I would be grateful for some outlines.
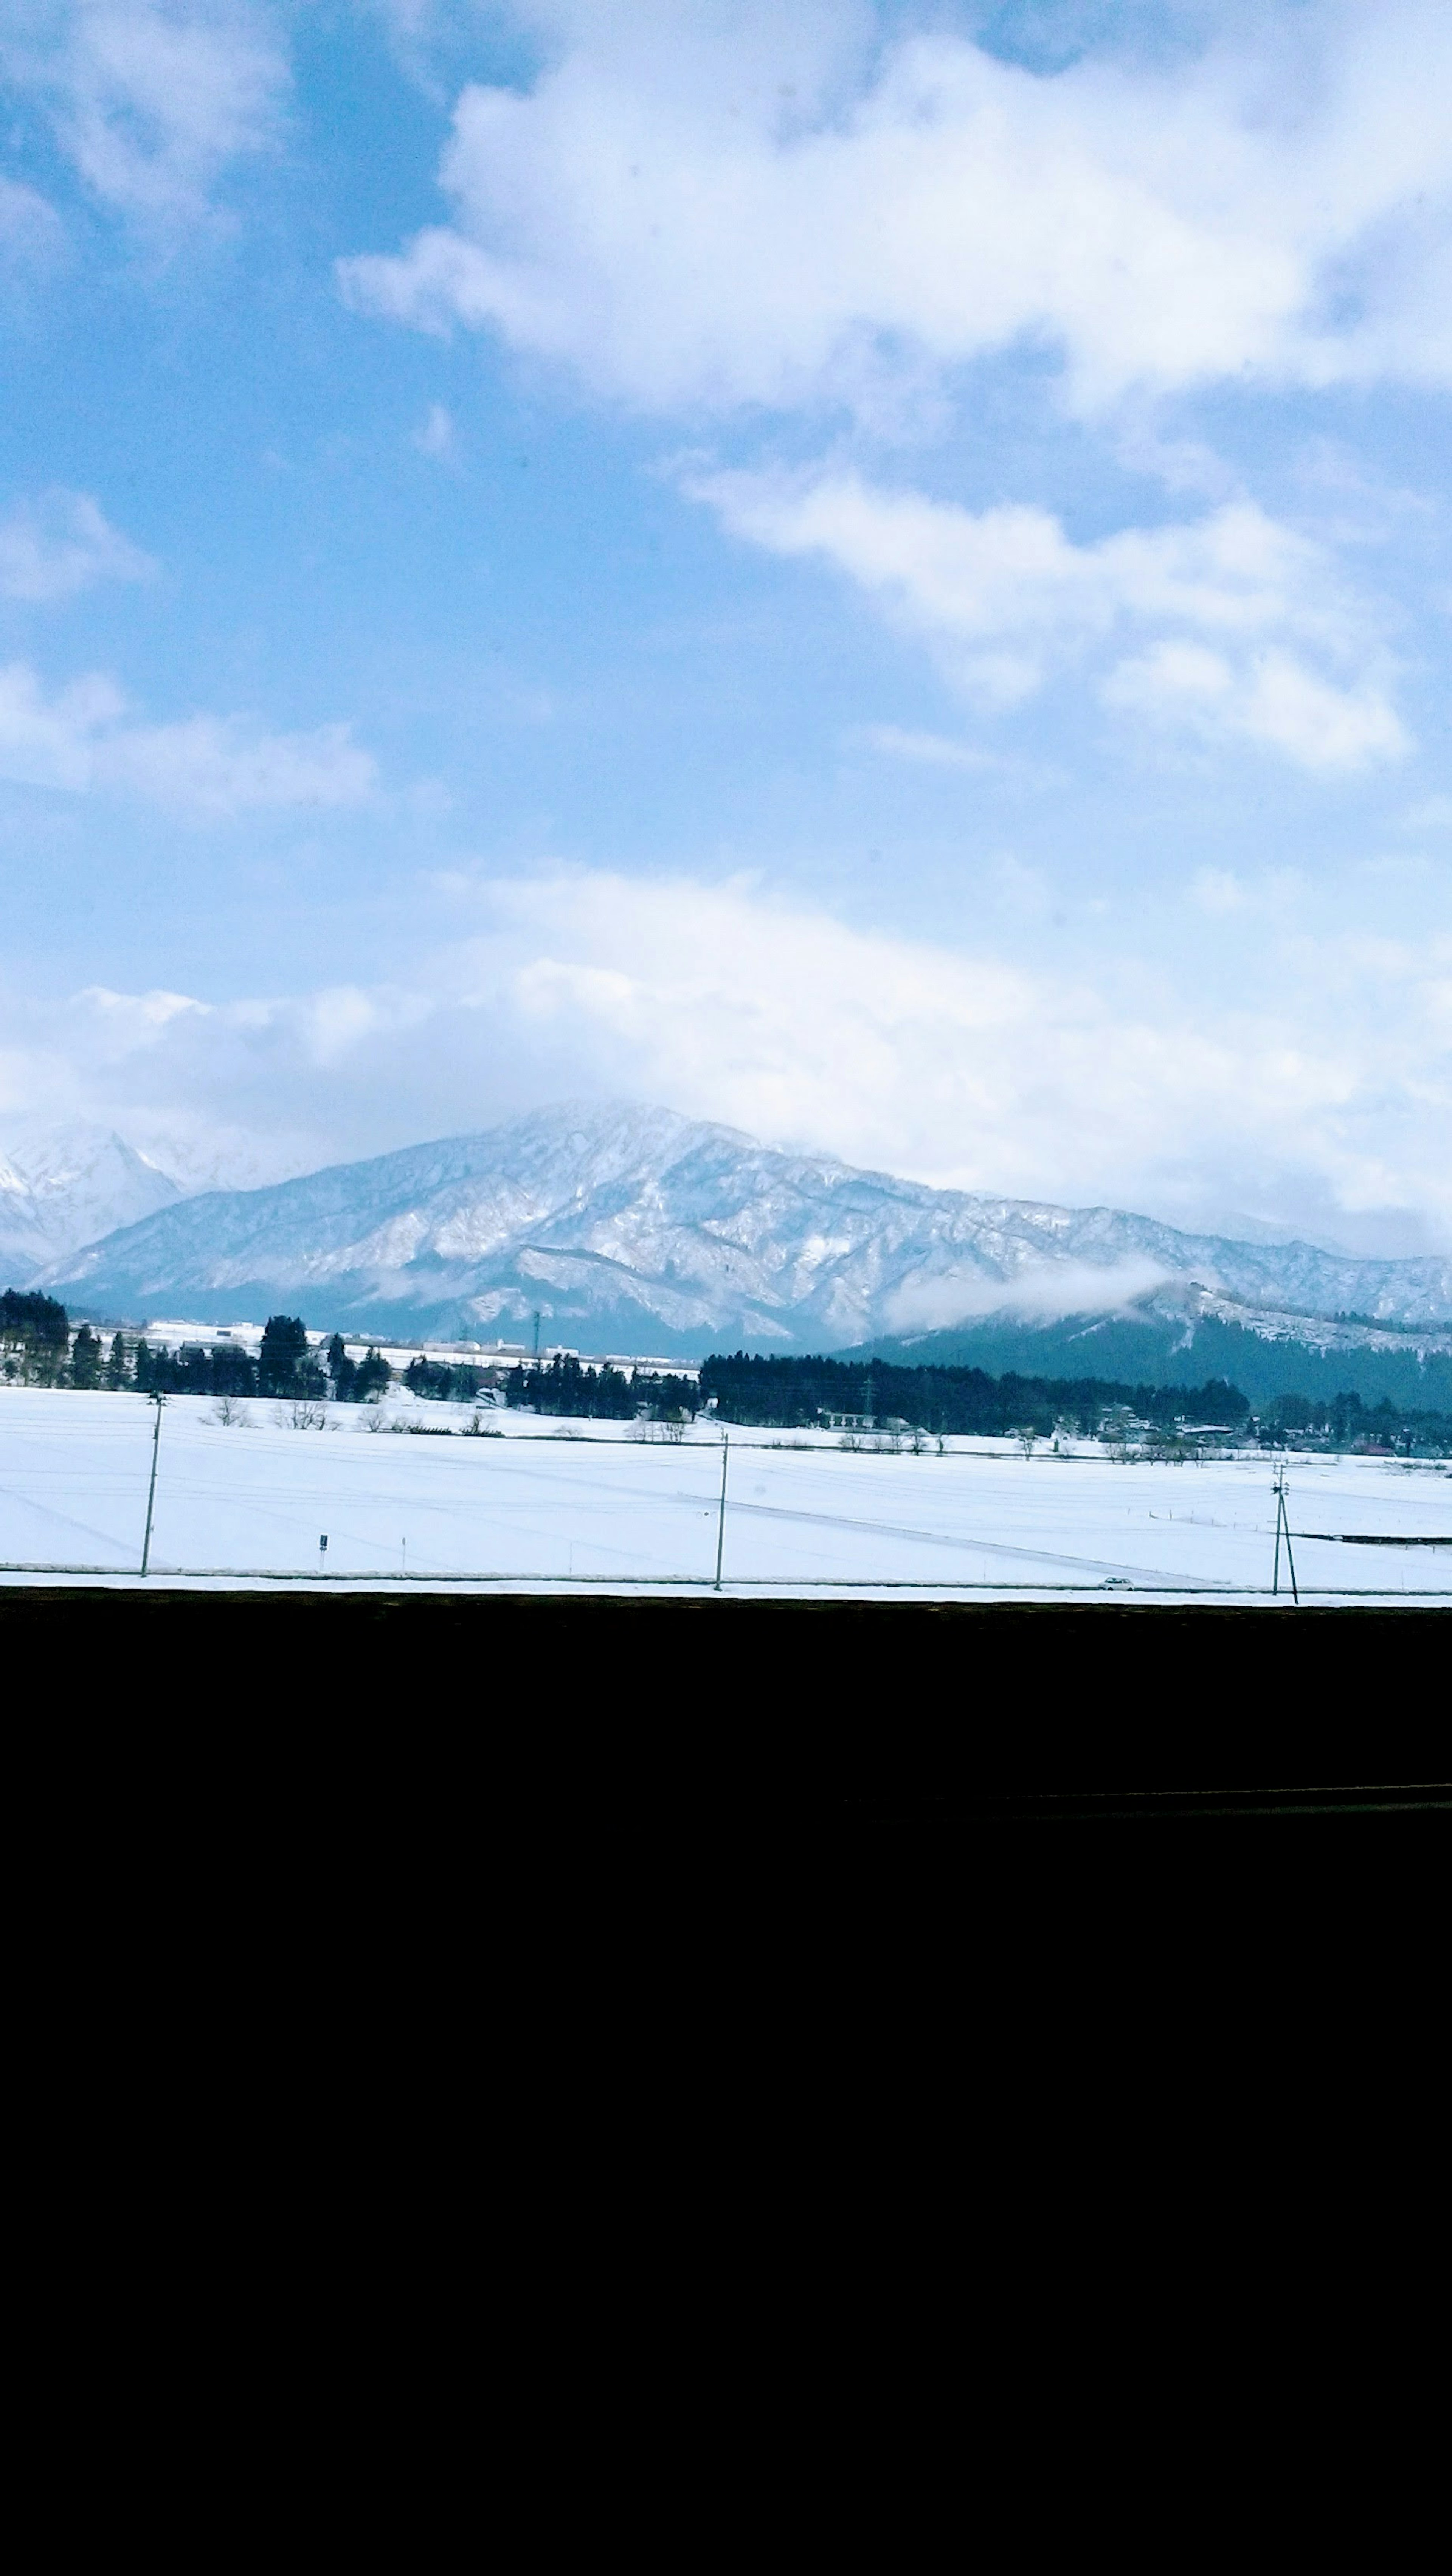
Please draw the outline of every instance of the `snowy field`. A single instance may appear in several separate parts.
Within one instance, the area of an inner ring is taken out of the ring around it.
[[[395,1398],[385,1409],[329,1408],[324,1428],[293,1428],[286,1408],[255,1401],[229,1426],[209,1399],[176,1397],[164,1407],[151,1558],[152,1576],[451,1581],[585,1586],[710,1585],[715,1573],[721,1464],[720,1433],[703,1422],[678,1445],[613,1426],[497,1416],[498,1436],[462,1436],[467,1411]],[[829,1438],[732,1429],[724,1542],[724,1588],[993,1594],[1270,1597],[1275,1523],[1271,1464],[1265,1457],[1179,1465],[1114,1463],[1087,1442],[1066,1458],[1041,1447],[1028,1462],[1011,1441],[958,1441],[920,1455],[846,1451]],[[51,1572],[134,1579],[140,1562],[155,1415],[142,1397],[9,1390],[0,1395],[0,1581],[25,1581]],[[1293,1456],[1285,1463],[1301,1596],[1452,1601],[1452,1472],[1443,1464]],[[1347,1546],[1342,1535],[1445,1539],[1446,1546]],[[423,1436],[387,1427],[413,1421],[457,1436]]]

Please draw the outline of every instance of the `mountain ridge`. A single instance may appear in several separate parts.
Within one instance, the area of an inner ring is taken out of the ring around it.
[[[39,1281],[80,1309],[128,1320],[190,1312],[219,1322],[286,1308],[325,1328],[476,1340],[524,1338],[539,1312],[547,1342],[694,1357],[724,1345],[783,1350],[863,1348],[889,1339],[924,1356],[946,1334],[973,1340],[1006,1323],[1035,1332],[1074,1316],[1139,1318],[1190,1346],[1213,1318],[1307,1344],[1371,1349],[1367,1335],[1452,1353],[1452,1260],[1423,1255],[1375,1263],[1301,1243],[1275,1245],[1188,1233],[1127,1211],[949,1191],[762,1143],[737,1130],[638,1105],[562,1103],[488,1130],[445,1138],[253,1190],[206,1192],[167,1205],[44,1268]],[[1370,1316],[1367,1325],[1336,1324],[1348,1311]]]

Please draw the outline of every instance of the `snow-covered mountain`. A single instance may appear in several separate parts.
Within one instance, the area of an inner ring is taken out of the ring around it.
[[[170,1204],[180,1196],[176,1182],[116,1134],[96,1125],[29,1124],[10,1129],[0,1158],[0,1285],[27,1286],[39,1269],[67,1259],[88,1243]]]
[[[1192,1320],[1199,1311],[1301,1334],[1305,1317],[1364,1316],[1395,1338],[1412,1328],[1452,1351],[1452,1260],[1360,1261],[1304,1244],[1247,1243],[1183,1233],[1145,1217],[934,1189],[818,1156],[773,1150],[736,1131],[655,1109],[617,1105],[550,1108],[491,1131],[412,1148],[259,1190],[205,1193],[164,1209],[49,1267],[44,1284],[91,1313],[137,1320],[163,1312],[232,1320],[285,1308],[320,1326],[483,1339],[526,1337],[538,1311],[546,1343],[689,1355],[721,1347],[835,1350],[886,1337],[917,1342],[950,1329],[1117,1313]],[[1369,1325],[1353,1322],[1308,1335],[1365,1336]]]

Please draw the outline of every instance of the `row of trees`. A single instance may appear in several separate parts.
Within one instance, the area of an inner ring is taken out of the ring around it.
[[[1452,1453],[1452,1416],[1398,1406],[1388,1397],[1371,1407],[1353,1390],[1324,1399],[1281,1394],[1252,1421],[1248,1398],[1226,1380],[1170,1387],[990,1374],[977,1368],[738,1353],[707,1358],[697,1381],[684,1375],[634,1376],[564,1354],[504,1374],[507,1403],[549,1415],[626,1421],[644,1413],[660,1421],[684,1421],[710,1402],[722,1421],[779,1428],[814,1427],[824,1412],[855,1414],[936,1434],[1052,1433],[1061,1423],[1090,1438],[1116,1413],[1168,1431],[1181,1422],[1218,1423],[1272,1445],[1294,1436],[1344,1450],[1360,1444],[1435,1454]],[[311,1347],[301,1318],[270,1316],[256,1357],[233,1341],[163,1350],[117,1331],[107,1342],[84,1323],[72,1337],[65,1306],[42,1293],[6,1290],[0,1297],[0,1368],[11,1382],[220,1396],[376,1402],[393,1379],[389,1364],[374,1346],[356,1362],[336,1332],[322,1352]],[[474,1402],[495,1374],[484,1367],[430,1361],[419,1355],[403,1373],[410,1392],[428,1399]]]
[[[1326,1401],[1287,1391],[1262,1410],[1258,1426],[1262,1440],[1272,1444],[1293,1437],[1299,1443],[1320,1443],[1342,1452],[1363,1444],[1403,1452],[1452,1453],[1452,1416],[1430,1409],[1399,1408],[1389,1397],[1369,1406],[1356,1391],[1342,1391]]]
[[[728,1421],[793,1428],[814,1426],[823,1412],[847,1412],[881,1421],[894,1419],[935,1434],[991,1435],[1029,1429],[1046,1436],[1060,1423],[1069,1423],[1084,1437],[1095,1436],[1104,1413],[1118,1407],[1147,1422],[1167,1426],[1183,1420],[1239,1426],[1251,1412],[1246,1396],[1222,1380],[1198,1387],[1129,1385],[1098,1379],[1057,1380],[1007,1373],[996,1379],[977,1367],[900,1366],[878,1360],[855,1362],[818,1357],[758,1357],[739,1352],[705,1360],[700,1377],[702,1399],[715,1396],[717,1415]]]
[[[0,1366],[9,1380],[33,1383],[55,1383],[66,1367],[69,1344],[69,1325],[66,1309],[61,1303],[41,1293],[6,1290],[0,1298]]]
[[[43,1295],[6,1291],[0,1299],[0,1367],[12,1382],[73,1387],[80,1390],[127,1390],[237,1397],[324,1398],[364,1402],[376,1399],[392,1381],[392,1368],[375,1347],[360,1362],[352,1359],[336,1333],[322,1355],[311,1348],[302,1319],[279,1315],[268,1319],[256,1358],[240,1343],[188,1344],[177,1350],[149,1345],[146,1339],[117,1332],[107,1341],[84,1322],[72,1337],[64,1305]]]
[[[276,1315],[268,1320],[256,1359],[240,1344],[184,1345],[177,1351],[150,1348],[143,1337],[128,1354],[125,1338],[117,1333],[99,1373],[88,1382],[135,1388],[139,1391],[189,1393],[202,1395],[367,1402],[377,1400],[394,1378],[389,1362],[372,1346],[361,1361],[352,1360],[339,1334],[334,1335],[322,1355],[310,1348],[301,1319]],[[81,1372],[82,1326],[72,1353],[72,1378],[77,1386],[89,1381]],[[88,1352],[84,1364],[88,1371],[96,1365]]]
[[[1167,1433],[1180,1423],[1220,1424],[1272,1447],[1295,1434],[1344,1450],[1361,1443],[1435,1454],[1452,1453],[1452,1418],[1436,1410],[1399,1407],[1388,1398],[1369,1406],[1352,1390],[1322,1401],[1294,1393],[1282,1394],[1255,1416],[1246,1395],[1226,1380],[1161,1387],[1090,1378],[1066,1380],[1007,1374],[994,1378],[978,1368],[939,1366],[902,1367],[882,1361],[846,1362],[824,1358],[756,1357],[741,1353],[707,1358],[701,1369],[701,1397],[716,1399],[716,1412],[726,1421],[791,1428],[814,1425],[822,1412],[850,1412],[880,1420],[896,1418],[930,1433],[988,1435],[1030,1431],[1042,1436],[1067,1423],[1081,1437],[1096,1437],[1109,1416],[1130,1417]]]
[[[471,1364],[448,1365],[419,1356],[410,1361],[404,1373],[404,1382],[411,1393],[426,1400],[472,1402],[493,1382],[490,1371]]]
[[[669,1374],[631,1377],[607,1364],[589,1367],[572,1355],[560,1354],[550,1360],[510,1371],[505,1389],[508,1405],[563,1417],[630,1420],[644,1412],[650,1419],[663,1420],[694,1416],[701,1401],[694,1378]]]

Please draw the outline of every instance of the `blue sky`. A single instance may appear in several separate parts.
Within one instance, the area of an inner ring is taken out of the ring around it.
[[[0,42],[0,313],[7,346],[0,430],[0,1138],[34,1117],[105,1119],[190,1178],[256,1179],[489,1121],[548,1098],[623,1093],[960,1187],[1140,1206],[1194,1224],[1248,1217],[1387,1252],[1452,1243],[1452,780],[1447,714],[1452,343],[1452,17],[1439,5],[1140,8],[629,0],[626,6],[12,0]]]

